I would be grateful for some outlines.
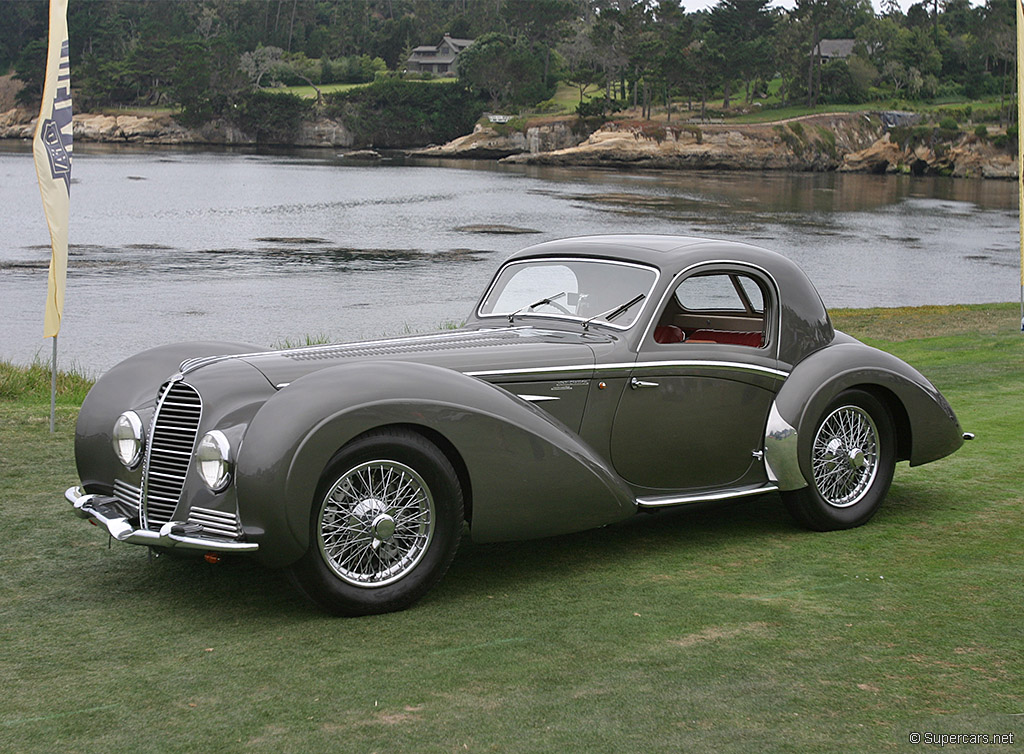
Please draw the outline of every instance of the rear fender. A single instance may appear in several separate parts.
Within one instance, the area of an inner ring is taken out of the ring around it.
[[[897,460],[908,460],[915,466],[941,458],[957,450],[963,443],[961,428],[954,412],[942,394],[919,372],[895,356],[857,342],[834,344],[810,356],[795,367],[775,399],[766,433],[766,458],[782,490],[804,487],[811,477],[809,464],[811,444],[817,424],[829,403],[844,390],[857,387],[873,393],[891,409],[898,431],[904,434],[898,439],[900,452]]]
[[[302,556],[308,545],[310,512],[322,474],[334,456],[349,442],[374,428],[399,425],[443,435],[467,468],[473,495],[472,535],[479,542],[548,536],[591,528],[626,518],[637,510],[628,487],[588,445],[555,418],[499,387],[449,369],[410,362],[375,361],[330,367],[295,380],[263,405],[248,428],[238,454],[238,494],[248,539],[260,542],[260,557],[270,565],[284,566]]]

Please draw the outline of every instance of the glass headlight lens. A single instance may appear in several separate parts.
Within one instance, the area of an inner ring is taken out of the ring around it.
[[[206,485],[213,491],[219,491],[224,489],[230,480],[231,468],[231,451],[230,444],[224,433],[218,430],[214,430],[205,434],[200,441],[195,454],[198,472]]]
[[[127,411],[119,416],[115,422],[112,434],[112,443],[114,451],[121,463],[129,469],[134,469],[141,460],[143,448],[143,426],[141,418],[133,411]]]

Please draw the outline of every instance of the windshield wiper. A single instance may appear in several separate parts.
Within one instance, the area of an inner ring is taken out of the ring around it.
[[[598,319],[603,319],[609,322],[620,315],[624,313],[646,297],[645,293],[640,293],[632,299],[614,308],[583,321],[583,330],[588,329],[591,322]]]
[[[552,303],[555,300],[566,295],[566,291],[562,291],[551,296],[539,300],[521,308],[509,314],[508,317],[509,324],[514,324],[514,317],[524,311],[531,310],[539,306]]]

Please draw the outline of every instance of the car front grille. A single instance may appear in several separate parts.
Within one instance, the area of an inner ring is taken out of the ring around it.
[[[195,446],[202,410],[202,401],[197,391],[185,382],[175,381],[164,386],[161,390],[152,426],[144,476],[143,497],[143,525],[150,530],[157,530],[170,520],[179,501]]]

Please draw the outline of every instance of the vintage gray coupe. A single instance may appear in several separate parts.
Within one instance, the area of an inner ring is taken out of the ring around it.
[[[379,613],[408,607],[440,580],[452,560],[464,528],[482,542],[558,535],[608,524],[653,509],[778,492],[798,523],[816,530],[844,529],[866,523],[886,496],[897,460],[921,465],[956,451],[964,437],[951,406],[928,380],[904,362],[835,330],[818,294],[803,272],[784,256],[746,244],[696,238],[659,236],[594,236],[541,243],[516,253],[501,266],[462,328],[445,333],[272,351],[232,343],[202,342],[157,347],[121,362],[99,380],[82,405],[74,441],[81,484],[64,495],[79,515],[104,526],[116,540],[167,550],[251,554],[270,567],[285,567],[300,591],[327,611],[349,615]]]

